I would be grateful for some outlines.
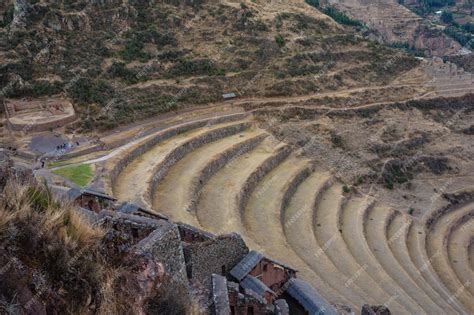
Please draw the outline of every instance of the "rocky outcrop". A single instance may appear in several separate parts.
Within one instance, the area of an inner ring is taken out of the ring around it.
[[[206,289],[210,289],[210,283],[212,274],[221,274],[225,276],[227,272],[233,268],[249,251],[249,250],[242,238],[239,234],[233,233],[226,235],[222,235],[205,241],[189,243],[184,245],[184,251],[188,275],[189,279],[200,284]]]

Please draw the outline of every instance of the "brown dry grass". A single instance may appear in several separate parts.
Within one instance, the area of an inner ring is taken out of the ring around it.
[[[44,313],[40,310],[43,306],[54,313],[63,314],[131,314],[137,312],[142,308],[145,313],[156,314],[155,310],[161,314],[196,314],[197,305],[189,300],[185,287],[172,286],[170,282],[162,283],[154,289],[153,297],[144,297],[144,305],[137,304],[137,291],[133,258],[127,261],[127,256],[122,260],[113,252],[103,250],[109,232],[100,227],[91,225],[76,212],[73,204],[56,199],[46,185],[21,185],[14,181],[9,181],[0,197],[0,314],[4,309],[16,313]]]
[[[105,259],[100,252],[100,244],[105,232],[102,228],[89,225],[74,209],[73,205],[55,199],[46,186],[29,186],[21,185],[14,181],[9,181],[0,200],[0,261],[19,261],[17,265],[12,266],[2,275],[5,285],[0,288],[1,295],[14,304],[22,298],[16,294],[29,290],[42,305],[52,305],[59,313],[89,313],[91,305],[101,305],[102,300],[109,302],[111,291],[102,289],[102,284],[107,282],[116,272],[115,268],[108,266]],[[35,287],[33,279],[37,275],[41,275],[44,281],[41,287]]]

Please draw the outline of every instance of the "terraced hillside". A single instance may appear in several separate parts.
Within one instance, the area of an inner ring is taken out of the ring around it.
[[[80,119],[62,131],[84,135],[89,139],[66,153],[54,150],[55,169],[92,163],[95,176],[89,185],[103,189],[121,201],[130,201],[213,233],[239,232],[252,249],[257,249],[298,269],[301,277],[308,281],[330,302],[360,311],[362,304],[386,304],[394,314],[474,314],[473,270],[474,264],[473,192],[448,193],[473,186],[474,164],[472,95],[458,97],[474,90],[472,74],[437,59],[419,59],[405,51],[380,44],[358,26],[342,26],[306,1],[229,0],[219,1],[9,1],[0,10],[10,12],[0,27],[0,56],[6,61],[0,68],[0,87],[6,97],[15,97],[63,94],[71,99]],[[394,1],[327,1],[347,12],[355,12],[389,42],[398,43],[407,38],[436,55],[456,51],[459,47],[438,33],[427,37],[417,17]],[[21,150],[33,141],[30,136],[15,134]],[[36,174],[56,184],[47,168],[38,170]],[[225,103],[221,100],[224,92],[235,92],[238,97]]]
[[[454,54],[460,50],[461,46],[458,42],[444,34],[440,29],[434,26],[428,21],[408,9],[397,1],[391,0],[368,1],[358,0],[326,0],[321,3],[327,3],[346,13],[350,16],[363,22],[369,28],[375,31],[375,36],[383,42],[398,45],[402,44],[422,52],[427,56],[442,56]]]
[[[429,209],[421,216],[413,216],[390,207],[370,195],[355,190],[349,191],[343,182],[316,160],[308,158],[298,147],[280,141],[256,124],[251,113],[237,112],[209,118],[199,118],[162,129],[133,142],[118,154],[102,162],[104,167],[111,174],[104,185],[119,199],[133,201],[170,216],[174,220],[186,222],[215,233],[238,231],[250,246],[296,267],[300,272],[300,276],[310,281],[328,301],[334,304],[347,305],[358,311],[364,303],[387,305],[396,314],[468,314],[474,312],[473,290],[471,284],[474,280],[473,264],[474,206],[471,194],[464,192],[459,200],[443,207]]]
[[[0,90],[9,98],[63,94],[72,102],[80,119],[69,128],[84,132],[109,129],[161,113],[220,101],[222,93],[233,92],[243,97],[293,96],[390,82],[394,77],[417,65],[418,61],[407,53],[378,44],[362,36],[355,28],[343,26],[301,0],[267,2],[263,0],[227,1],[101,1],[83,0],[65,3],[61,1],[23,1],[5,0],[0,9],[0,16],[7,16],[5,23],[0,23]]]

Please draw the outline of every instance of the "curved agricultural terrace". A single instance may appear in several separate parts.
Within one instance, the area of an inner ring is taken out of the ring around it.
[[[165,214],[174,220],[188,223],[214,233],[239,232],[251,248],[257,249],[298,269],[301,277],[309,280],[330,303],[347,305],[358,311],[364,303],[388,305],[396,314],[468,314],[474,312],[474,294],[471,284],[474,280],[473,263],[474,203],[443,209],[432,209],[419,221],[404,213],[392,209],[365,195],[344,192],[343,184],[312,161],[302,156],[298,150],[278,140],[255,124],[251,114],[240,112],[177,123],[134,142],[102,163],[109,175],[104,186],[119,199],[133,201]]]

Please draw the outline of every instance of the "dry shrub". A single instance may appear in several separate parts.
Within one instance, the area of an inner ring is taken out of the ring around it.
[[[91,226],[75,211],[72,205],[55,199],[47,187],[37,185],[25,186],[11,180],[6,186],[0,202],[0,263],[6,264],[7,270],[0,274],[1,281],[10,285],[0,286],[0,297],[13,303],[27,296],[33,296],[44,305],[60,313],[87,313],[99,306],[103,297],[101,293],[102,285],[113,272],[107,267],[106,260],[100,253],[100,243],[105,232],[100,228]],[[18,307],[25,308],[24,303],[17,303]],[[15,264],[8,263],[15,260]]]
[[[54,198],[47,186],[31,185],[27,186],[12,182],[8,182],[0,199],[0,314],[4,310],[19,314],[132,314],[137,309],[137,294],[144,293],[144,312],[151,314],[196,314],[197,305],[192,304],[186,287],[179,283],[175,283],[170,275],[162,279],[150,279],[153,286],[148,291],[132,285],[128,287],[123,283],[143,285],[140,277],[134,279],[140,272],[140,261],[129,254],[117,260],[113,253],[106,251],[105,231],[101,228],[90,225],[74,210],[74,206]]]

